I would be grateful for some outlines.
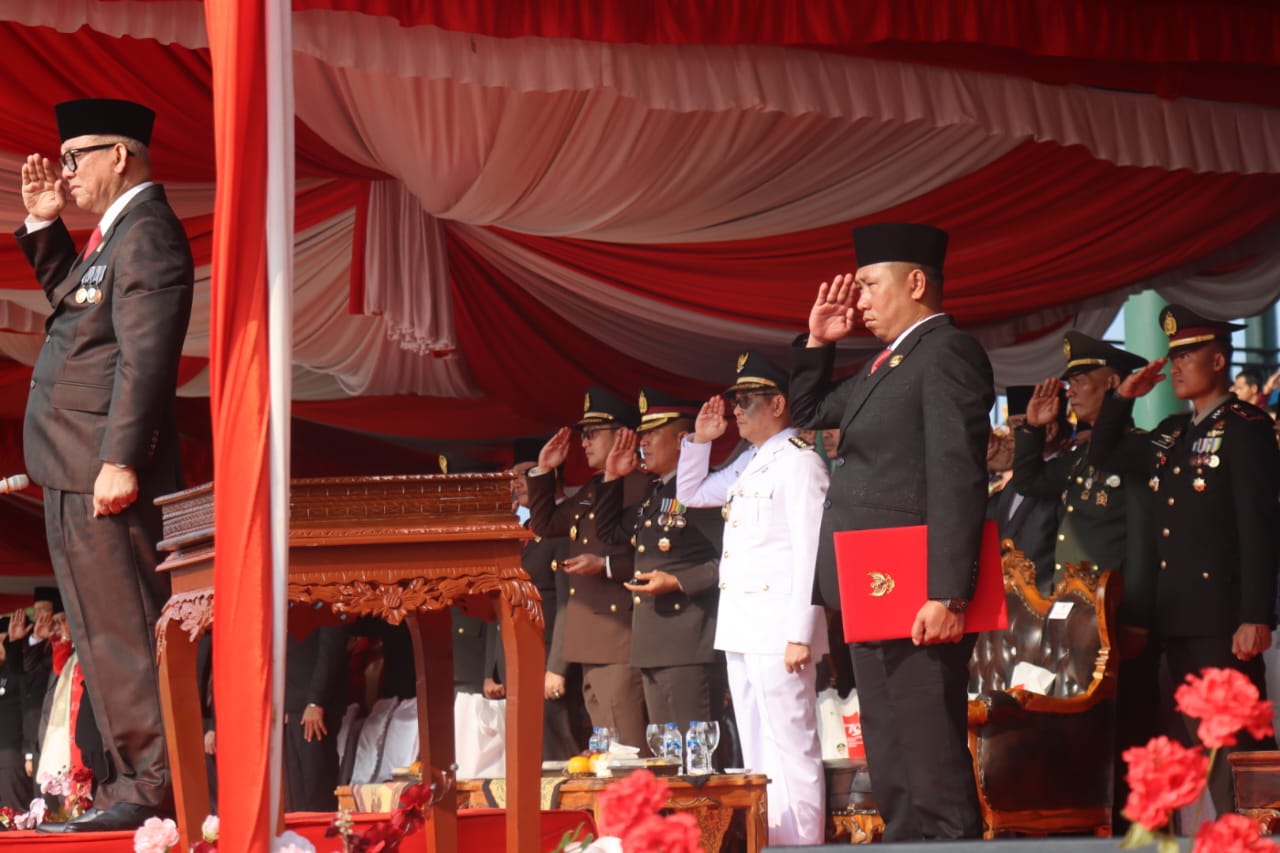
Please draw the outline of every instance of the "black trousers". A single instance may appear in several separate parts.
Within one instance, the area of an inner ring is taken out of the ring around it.
[[[1238,660],[1231,651],[1232,634],[1218,636],[1198,637],[1165,637],[1164,646],[1174,691],[1184,683],[1188,674],[1199,675],[1202,668],[1211,667],[1235,669],[1245,674],[1258,689],[1260,698],[1266,699],[1265,667],[1263,657],[1259,655],[1246,662]],[[1215,808],[1220,815],[1235,811],[1234,790],[1228,758],[1229,753],[1237,751],[1276,750],[1275,737],[1253,738],[1246,730],[1237,734],[1237,746],[1220,748],[1210,771],[1209,789]],[[1200,742],[1196,733],[1199,720],[1182,716],[1183,730],[1175,732],[1183,745],[1192,746]]]
[[[99,783],[94,804],[103,809],[122,802],[164,809],[171,805],[171,782],[160,707],[155,642],[155,626],[169,592],[169,578],[154,571],[159,561],[155,545],[162,537],[162,514],[145,492],[121,514],[92,519],[93,495],[44,489],[46,530],[53,566],[64,603],[67,620],[113,776]]]
[[[9,807],[20,813],[27,811],[33,796],[33,787],[31,778],[26,775],[24,764],[24,755],[21,749],[13,748],[0,749],[0,807]]]
[[[337,745],[342,716],[338,709],[325,709],[324,724],[329,734],[318,740],[306,741],[304,728],[301,723],[302,711],[288,711],[283,742],[283,757],[285,772],[285,809],[289,812],[311,812],[336,811],[337,805],[335,790],[338,781],[339,767]]]
[[[851,645],[868,766],[878,810],[885,821],[884,842],[980,837],[982,826],[972,761],[967,741],[968,665],[977,636],[969,633],[958,643],[916,647],[909,639]]]

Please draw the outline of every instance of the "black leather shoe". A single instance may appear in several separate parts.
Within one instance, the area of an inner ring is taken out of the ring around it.
[[[96,807],[92,807],[83,813],[70,821],[60,822],[47,822],[39,824],[35,831],[47,833],[62,833],[67,831],[68,825],[75,822],[89,819],[101,812],[102,810]]]
[[[172,817],[160,810],[151,807],[126,803],[119,803],[104,810],[99,810],[94,814],[87,813],[76,819],[63,824],[63,832],[70,833],[133,830],[141,826],[150,817]]]

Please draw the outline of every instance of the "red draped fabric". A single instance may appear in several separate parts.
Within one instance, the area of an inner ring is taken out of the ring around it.
[[[1118,3],[1107,0],[1040,0],[1031,11],[1023,0],[917,0],[798,3],[787,0],[709,0],[700,3],[666,2],[638,3],[627,0],[484,0],[462,4],[448,0],[294,0],[294,9],[351,11],[393,17],[405,26],[431,26],[498,37],[572,38],[613,43],[664,44],[772,45],[825,49],[874,57],[1025,76],[1044,82],[1095,85],[1157,93],[1164,97],[1192,97],[1280,105],[1274,70],[1280,63],[1280,9],[1269,3],[1174,3],[1158,0]]]
[[[266,264],[266,78],[264,0],[210,0],[205,6],[213,71],[214,123],[218,182],[214,215],[210,359],[216,531],[213,689],[218,701],[220,846],[249,853],[266,853],[272,836],[270,747],[272,669],[268,446],[268,391]]]
[[[1117,167],[1080,149],[1028,142],[988,166],[908,202],[870,217],[807,231],[751,240],[704,243],[630,245],[500,231],[503,237],[572,270],[636,294],[709,315],[748,323],[800,330],[806,322],[815,284],[854,266],[849,228],[874,221],[929,221],[949,231],[952,248],[947,257],[946,306],[960,326],[975,326],[1053,305],[1077,303],[1180,266],[1237,241],[1261,225],[1280,216],[1280,175],[1196,174],[1151,168]],[[475,361],[505,356],[463,347],[478,375],[488,372]],[[1223,213],[1208,223],[1202,215],[1207,205]],[[511,340],[512,349],[533,342]]]

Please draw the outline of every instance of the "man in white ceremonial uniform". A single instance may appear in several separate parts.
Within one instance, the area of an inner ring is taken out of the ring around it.
[[[786,400],[787,374],[753,351],[739,357],[737,380],[722,397],[714,397],[701,408],[693,435],[683,439],[677,475],[677,499],[692,507],[722,505],[726,523],[720,569],[720,597],[715,647],[726,654],[728,678],[747,767],[768,774],[769,838],[771,844],[818,844],[824,840],[824,769],[816,726],[815,662],[829,650],[823,608],[811,604],[820,519],[829,481],[828,467],[810,445],[795,434]],[[711,443],[726,431],[725,409],[731,403],[741,437],[754,445],[722,470],[709,471]]]

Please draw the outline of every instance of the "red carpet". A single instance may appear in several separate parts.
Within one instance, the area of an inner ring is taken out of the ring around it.
[[[133,853],[132,832],[92,833],[66,835],[31,832],[0,832],[0,850],[4,853],[46,853],[56,848],[71,853]],[[505,812],[499,809],[467,809],[459,813],[459,853],[499,853],[505,849]],[[325,838],[324,834],[332,819],[332,814],[316,813],[292,813],[287,816],[287,828],[305,837],[314,844],[318,853],[338,853],[341,849],[340,839]],[[542,816],[542,843],[540,850],[546,853],[555,849],[565,833],[585,823],[587,831],[594,832],[591,813],[574,811],[543,811]],[[356,815],[357,826],[383,819],[383,815]]]

